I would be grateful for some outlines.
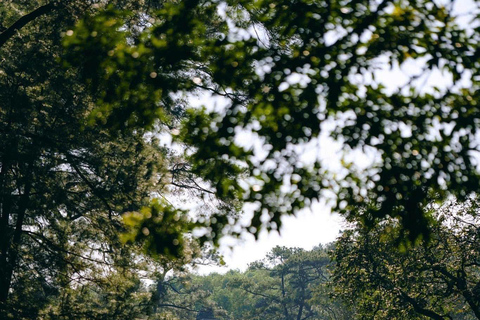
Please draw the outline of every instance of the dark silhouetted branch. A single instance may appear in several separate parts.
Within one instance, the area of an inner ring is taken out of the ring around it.
[[[28,14],[23,16],[16,21],[9,27],[3,31],[0,35],[0,47],[4,45],[8,40],[14,36],[16,31],[22,28],[30,22],[34,20],[40,16],[50,13],[55,7],[55,3],[51,2],[47,4],[36,9]]]

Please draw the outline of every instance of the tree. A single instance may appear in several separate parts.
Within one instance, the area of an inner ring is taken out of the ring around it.
[[[75,287],[64,288],[60,294],[52,297],[46,307],[40,311],[40,319],[47,319],[113,319],[155,319],[152,312],[151,293],[141,280],[136,270],[132,268],[121,268],[120,270],[116,270],[103,277],[97,277],[95,281],[90,281],[79,284]]]
[[[208,310],[212,311],[211,305],[207,300],[209,293],[202,287],[195,284],[193,279],[194,275],[192,269],[198,265],[212,265],[221,263],[221,258],[213,247],[208,250],[204,247],[200,247],[197,241],[192,240],[185,253],[181,255],[181,258],[173,260],[169,257],[164,257],[160,262],[161,267],[154,274],[154,288],[152,297],[153,307],[153,314],[162,317],[167,315],[173,319],[195,319],[201,310]]]
[[[327,267],[330,261],[326,253],[321,247],[310,251],[297,248],[274,247],[264,260],[253,263],[244,274],[230,280],[227,286],[233,288],[239,288],[245,292],[243,295],[249,296],[246,308],[242,308],[243,313],[237,318],[264,319],[283,319],[287,320],[318,319],[333,319],[332,314],[328,314],[328,310],[318,310],[311,302],[314,290],[328,279]]]
[[[412,1],[329,1],[325,0],[251,1],[234,0],[221,3],[189,0],[178,3],[167,3],[151,17],[152,26],[144,29],[134,41],[128,41],[129,35],[117,23],[116,28],[102,24],[108,14],[102,13],[78,24],[72,35],[65,38],[71,63],[81,66],[100,94],[97,100],[97,119],[116,128],[125,125],[131,128],[147,126],[159,118],[157,105],[166,97],[205,92],[224,99],[226,107],[215,111],[191,109],[178,139],[195,148],[188,152],[192,172],[203,178],[218,197],[236,198],[254,204],[257,209],[252,220],[253,234],[259,234],[263,212],[269,212],[266,229],[276,229],[282,224],[279,216],[295,212],[316,200],[327,198],[333,191],[336,210],[371,225],[388,216],[397,217],[404,232],[401,236],[416,239],[419,235],[428,236],[429,219],[424,210],[432,193],[444,200],[450,193],[460,198],[479,190],[477,164],[478,80],[478,64],[475,57],[478,52],[477,3],[472,3],[465,17],[457,9],[463,2],[451,0],[443,4],[424,0]],[[320,149],[311,161],[299,161],[301,151],[316,146],[322,134],[330,135],[342,146],[344,171],[331,170]],[[405,82],[397,88],[386,87],[378,70],[399,69],[414,64],[419,71],[405,75]],[[371,163],[365,171],[347,155],[361,150],[371,156]],[[441,75],[446,79],[443,84],[433,85],[427,79]],[[245,141],[249,136],[261,145],[262,153]]]
[[[135,270],[147,272],[139,263],[146,250],[156,259],[168,257],[172,259],[187,250],[189,240],[183,236],[195,226],[182,211],[172,206],[168,201],[173,173],[170,169],[180,158],[161,146],[155,134],[175,123],[181,115],[181,107],[163,110],[163,122],[147,131],[141,128],[127,132],[108,131],[100,126],[89,125],[89,116],[98,97],[87,89],[87,85],[77,70],[63,66],[59,59],[63,54],[62,37],[79,18],[104,10],[107,5],[130,9],[129,15],[123,16],[124,28],[134,33],[142,28],[144,14],[158,9],[159,3],[128,1],[111,1],[99,3],[73,0],[54,1],[3,1],[0,10],[0,169],[0,319],[36,319],[41,314],[45,317],[93,318],[109,312],[117,316],[140,309],[147,310],[148,306],[130,308],[134,301],[127,301],[142,284],[138,278],[128,278]],[[119,290],[115,294],[119,300],[106,306],[93,300],[106,300],[110,290]],[[136,243],[127,246],[123,243],[134,239]],[[79,304],[90,307],[86,312]],[[116,282],[114,275],[123,275]],[[152,202],[153,197],[160,198]]]
[[[217,311],[223,311],[226,315],[225,319],[243,319],[254,312],[257,299],[257,297],[251,295],[242,289],[241,284],[246,278],[256,280],[265,280],[258,277],[257,278],[253,272],[248,272],[244,273],[237,270],[230,270],[224,274],[213,273],[208,275],[192,277],[192,281],[195,286],[208,293],[207,301],[210,301],[210,306],[214,306]]]
[[[356,317],[360,319],[480,319],[479,299],[480,275],[479,258],[480,254],[479,239],[478,201],[474,199],[464,203],[453,201],[432,208],[437,223],[433,229],[431,241],[406,249],[402,253],[398,249],[398,242],[394,231],[396,222],[390,220],[372,231],[359,227],[346,231],[338,241],[333,256],[335,265],[332,283],[336,289],[337,297],[353,308]]]

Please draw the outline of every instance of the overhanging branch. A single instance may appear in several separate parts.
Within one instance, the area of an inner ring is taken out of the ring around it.
[[[53,2],[47,4],[36,9],[28,14],[23,16],[16,21],[8,28],[0,34],[0,47],[4,45],[8,40],[14,36],[16,31],[22,28],[30,22],[34,20],[40,16],[47,14],[54,10],[55,6]]]

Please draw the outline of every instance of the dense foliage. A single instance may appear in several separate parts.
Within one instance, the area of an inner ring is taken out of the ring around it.
[[[431,209],[437,222],[434,227],[430,242],[399,251],[395,231],[395,221],[389,221],[374,230],[367,230],[358,227],[345,232],[336,243],[336,249],[333,257],[336,264],[333,279],[339,298],[355,308],[356,318],[372,319],[480,319],[480,222],[478,216],[478,201],[472,200],[465,203],[448,202],[440,207],[435,206]]]
[[[155,135],[168,125],[173,125],[181,115],[180,108],[165,111],[164,122],[148,131],[138,127],[135,131],[112,133],[99,126],[88,126],[89,114],[94,110],[97,97],[87,89],[88,85],[76,69],[64,67],[59,59],[63,54],[62,35],[79,19],[104,9],[104,4],[87,1],[3,1],[0,5],[0,268],[0,319],[35,319],[39,317],[55,319],[89,319],[108,316],[113,319],[129,318],[132,313],[147,314],[151,308],[151,293],[135,294],[142,286],[139,273],[151,280],[157,270],[165,269],[161,259],[182,256],[182,264],[193,263],[201,255],[195,239],[185,236],[194,226],[184,212],[173,207],[168,201],[172,180],[187,180],[173,178],[172,167],[183,160],[161,145]],[[133,10],[127,18],[130,30],[136,30],[143,23],[139,17],[156,7],[147,3],[111,1],[110,5]],[[188,194],[193,200],[201,191]],[[185,268],[178,262],[172,270]],[[155,260],[143,256],[146,250]],[[144,224],[145,217],[153,218]],[[126,247],[124,242],[135,242]],[[184,189],[191,185],[186,181]],[[155,237],[146,239],[150,233]]]

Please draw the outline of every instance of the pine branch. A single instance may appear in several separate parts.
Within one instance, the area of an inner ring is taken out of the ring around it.
[[[54,1],[47,4],[36,9],[28,14],[25,15],[20,18],[9,27],[0,33],[0,47],[4,45],[7,41],[15,35],[16,31],[22,28],[30,22],[41,16],[49,13],[54,10],[55,6]]]

